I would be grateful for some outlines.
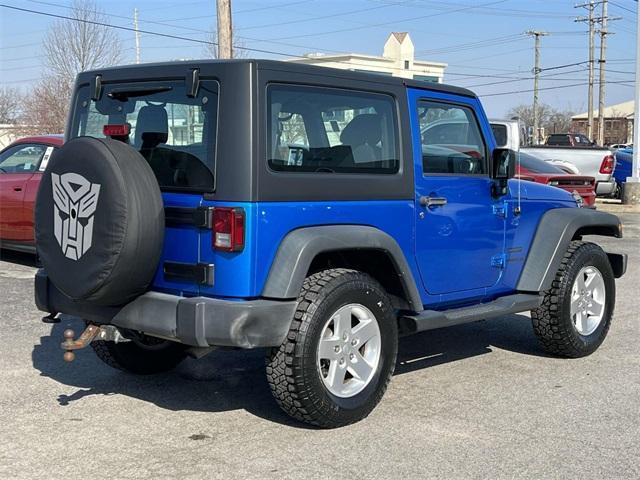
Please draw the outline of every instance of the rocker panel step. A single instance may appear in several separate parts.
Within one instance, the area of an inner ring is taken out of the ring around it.
[[[513,294],[483,304],[442,311],[426,310],[416,315],[405,315],[400,318],[401,331],[407,334],[457,325],[498,317],[504,315],[526,311],[540,306],[542,299],[541,295],[521,294]]]

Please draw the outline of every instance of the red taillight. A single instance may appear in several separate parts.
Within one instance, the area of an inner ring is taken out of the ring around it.
[[[600,168],[599,172],[602,174],[612,174],[614,170],[615,164],[615,159],[612,155],[608,155],[604,157],[602,162]]]
[[[218,250],[233,252],[241,251],[244,247],[245,225],[245,217],[244,210],[240,208],[215,207],[213,215],[213,247]]]
[[[125,137],[129,135],[130,131],[130,125],[127,123],[123,124],[108,124],[103,126],[103,134],[107,137]]]

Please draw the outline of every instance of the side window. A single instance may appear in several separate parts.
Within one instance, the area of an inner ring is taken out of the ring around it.
[[[267,90],[268,104],[268,165],[272,170],[287,172],[352,173],[371,173],[392,174],[399,170],[399,161],[395,103],[392,97],[386,95],[327,88],[286,85],[270,85]]]
[[[481,134],[477,120],[473,112],[469,107],[428,101],[421,101],[418,105],[418,111],[421,139],[423,162],[423,174],[434,174],[477,175],[487,173],[486,145]]]
[[[35,172],[47,147],[43,145],[18,145],[4,152],[0,157],[0,173],[28,173]]]

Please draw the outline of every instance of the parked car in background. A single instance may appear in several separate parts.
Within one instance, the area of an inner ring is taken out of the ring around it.
[[[572,163],[568,161],[564,160],[542,160],[559,168],[565,172],[569,174],[580,174],[579,169]]]
[[[520,179],[557,187],[580,195],[586,207],[595,208],[595,177],[588,176],[569,174],[559,167],[528,154],[520,152],[518,164],[516,168],[516,177]]]
[[[581,175],[586,175],[595,177],[596,181],[596,194],[599,196],[610,196],[615,193],[616,183],[613,177],[613,173],[615,166],[615,158],[612,152],[608,148],[600,147],[591,147],[551,146],[541,145],[539,146],[529,146],[521,149],[522,152],[531,154],[543,160],[561,160],[568,161],[575,165]]]
[[[525,145],[525,141],[527,137],[526,132],[526,127],[518,120],[491,119],[490,124],[497,146],[501,148],[506,148],[515,151],[519,151],[521,147]]]
[[[615,155],[616,159],[616,166],[614,172],[614,177],[616,184],[616,198],[621,198],[623,185],[626,183],[627,178],[632,176],[632,164],[633,148],[625,148],[617,151]]]
[[[629,148],[629,145],[627,144],[611,144],[613,145],[609,145],[609,148],[614,151],[616,151]]]
[[[587,147],[595,145],[595,142],[592,142],[589,138],[582,134],[566,133],[562,133],[558,134],[550,134],[545,141],[545,145],[552,146],[560,146],[583,147]]]
[[[34,229],[34,204],[42,174],[54,150],[63,145],[63,135],[45,135],[23,138],[15,141],[0,152],[0,248],[24,251],[35,252]]]

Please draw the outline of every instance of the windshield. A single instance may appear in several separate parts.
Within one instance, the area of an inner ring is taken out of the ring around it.
[[[519,157],[521,166],[533,173],[550,174],[566,174],[566,172],[559,168],[545,161],[527,154],[523,153],[519,153]]]
[[[170,81],[166,82],[142,82],[106,85],[99,100],[95,101],[90,98],[90,88],[86,86],[79,88],[70,137],[83,136],[105,138],[103,126],[128,124],[131,129],[126,142],[140,152],[150,165],[162,189],[173,190],[214,191],[214,171],[218,88],[216,82],[208,81],[201,82],[197,98],[187,96],[183,82]]]

